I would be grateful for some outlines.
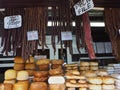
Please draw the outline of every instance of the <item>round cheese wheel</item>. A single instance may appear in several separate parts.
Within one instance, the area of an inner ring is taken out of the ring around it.
[[[28,80],[29,76],[28,72],[24,70],[20,71],[17,73],[17,80]]]
[[[19,83],[14,84],[14,89],[12,90],[28,90],[28,85],[27,84],[18,82]]]
[[[9,80],[16,79],[17,73],[16,71],[12,69],[8,69],[7,71],[6,69],[4,76],[5,74],[5,80]]]
[[[65,80],[63,76],[51,76],[50,78],[49,76],[48,83],[51,84],[64,84],[65,82]]]

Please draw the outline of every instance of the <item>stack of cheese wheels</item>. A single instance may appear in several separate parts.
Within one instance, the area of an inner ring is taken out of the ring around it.
[[[36,71],[35,70],[34,75],[33,81],[36,82],[47,82],[48,80],[49,72],[47,71]]]
[[[49,86],[49,90],[65,90],[66,89],[65,84],[65,80],[63,76],[50,76],[48,80]]]
[[[51,69],[62,68],[64,63],[64,60],[59,60],[61,59],[55,60],[56,59],[52,60],[51,61]]]
[[[4,76],[4,80],[5,78],[4,83],[8,83],[13,84],[16,82],[17,73],[16,70],[10,69],[9,69],[5,71]]]
[[[74,70],[78,70],[78,64],[76,63],[72,63],[70,64],[66,64],[64,65],[65,69],[65,71]]]
[[[29,88],[29,79],[28,81],[29,77],[28,72],[24,70],[20,71],[17,73],[17,83],[14,84],[14,90],[28,90]]]
[[[89,62],[90,66],[90,70],[98,70],[98,62],[97,61],[95,62]]]
[[[41,59],[37,61],[36,62],[36,63],[40,71],[49,71],[50,65],[50,60],[48,59]]]
[[[69,70],[71,71],[67,71],[65,75],[66,79],[66,86],[68,89],[68,90],[72,88],[72,89],[75,88],[79,88],[81,90],[82,89],[87,90],[88,85],[86,79],[86,77],[80,74],[81,73],[77,70]]]
[[[89,90],[102,90],[102,84],[101,86],[102,82],[102,78],[100,77],[91,77],[87,78],[87,79],[89,83]]]
[[[103,77],[102,78],[102,90],[115,90],[115,79],[113,77],[109,76],[105,76]]]
[[[18,71],[26,69],[25,68],[25,60],[21,57],[16,56],[14,60],[14,70]]]
[[[80,68],[79,66],[80,71],[90,70],[88,69],[90,69],[89,64],[90,66],[89,62],[83,61],[80,62]]]
[[[5,84],[1,83],[0,86],[0,90],[13,90],[13,84],[7,83],[3,83]]]
[[[49,71],[49,75],[52,76],[63,76],[64,75],[62,66],[64,62],[63,60],[51,60],[51,69]]]
[[[25,69],[29,74],[29,76],[33,76],[35,69],[36,71],[36,66],[34,62],[34,57],[30,56],[31,57],[27,60],[26,61],[25,65]]]

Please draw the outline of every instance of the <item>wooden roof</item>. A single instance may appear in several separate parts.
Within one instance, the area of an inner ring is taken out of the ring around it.
[[[60,3],[64,5],[64,1],[66,0],[0,0],[0,8],[15,7],[26,7],[41,6],[47,6],[45,5],[50,6],[61,4]],[[95,5],[95,7],[113,7],[117,8],[120,7],[120,0],[93,0]],[[78,1],[80,0],[76,0]]]

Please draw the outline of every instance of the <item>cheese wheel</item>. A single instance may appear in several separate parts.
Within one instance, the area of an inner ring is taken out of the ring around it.
[[[49,76],[48,83],[51,84],[64,84],[65,82],[65,80],[63,76],[51,76],[50,78]]]
[[[5,83],[15,84],[16,80],[4,80],[4,84]]]
[[[19,63],[15,63],[14,66],[14,70],[24,70],[25,69],[25,65],[22,63],[17,64]]]
[[[65,85],[63,84],[51,84],[49,85],[50,89],[51,90],[65,90]]]
[[[17,74],[15,70],[11,69],[9,69],[5,71],[5,80],[9,80],[16,79]]]
[[[17,74],[17,80],[28,80],[29,76],[27,71],[23,70],[21,72],[20,70]]]
[[[30,90],[48,90],[48,87],[46,83],[44,82],[33,82],[30,86]]]
[[[25,63],[25,60],[21,57],[18,56],[14,58],[14,63]]]
[[[28,85],[27,84],[18,82],[19,83],[14,84],[14,90],[28,90]]]
[[[26,63],[34,63],[35,59],[34,61],[34,57],[30,56],[30,58],[26,60]]]
[[[4,84],[0,84],[0,90],[13,90],[13,84],[10,84],[6,83]]]
[[[29,63],[25,64],[25,69],[31,70],[35,70],[36,68],[35,64],[33,63]]]

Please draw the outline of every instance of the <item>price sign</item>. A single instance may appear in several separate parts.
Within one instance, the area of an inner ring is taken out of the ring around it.
[[[15,15],[13,16],[8,16],[4,18],[4,28],[7,29],[18,28],[22,26],[22,19],[21,15]]]
[[[34,40],[38,40],[38,31],[30,31],[28,32],[27,33],[27,37],[28,41]]]
[[[80,0],[79,2],[74,5],[74,9],[75,9],[76,16],[82,15],[84,13],[88,11],[94,7],[94,4],[92,0]]]
[[[66,40],[72,40],[72,32],[68,31],[64,32],[61,32],[61,38],[63,41]]]

